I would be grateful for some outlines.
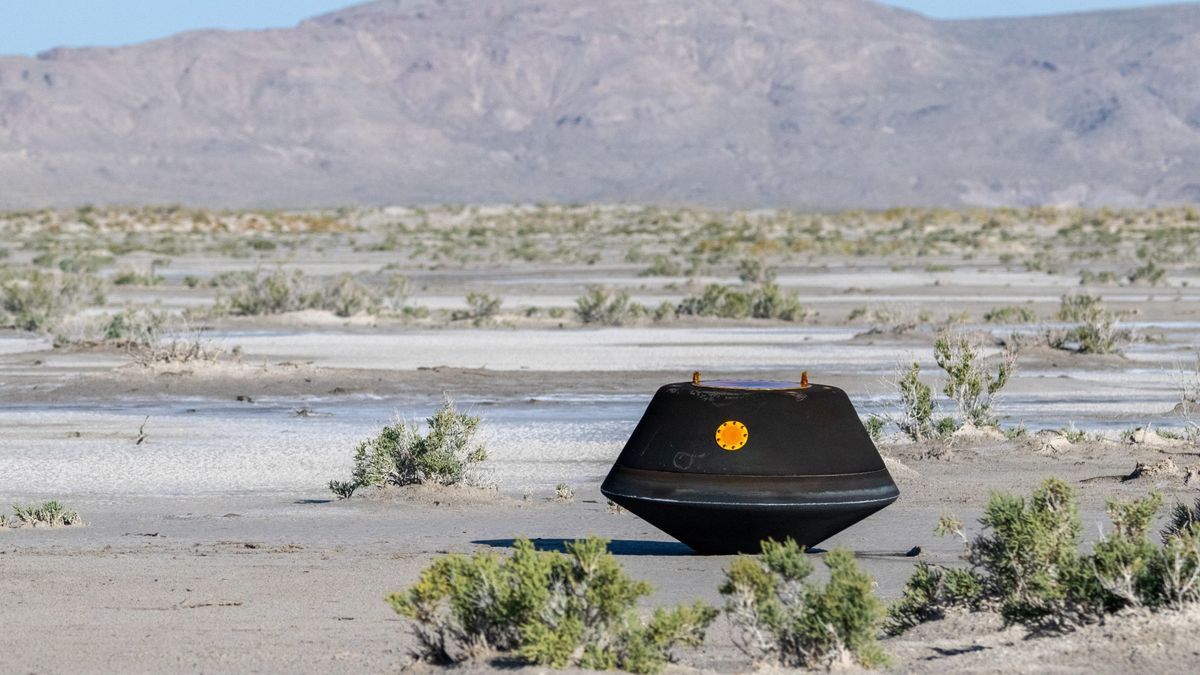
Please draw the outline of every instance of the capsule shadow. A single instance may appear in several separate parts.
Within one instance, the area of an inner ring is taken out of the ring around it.
[[[616,539],[609,542],[608,551],[614,555],[623,556],[687,556],[698,555],[694,550],[682,543],[665,541]],[[536,550],[566,552],[566,544],[575,540],[566,538],[535,538],[530,540]],[[487,540],[476,540],[471,543],[498,548],[512,548],[516,539],[489,539]]]

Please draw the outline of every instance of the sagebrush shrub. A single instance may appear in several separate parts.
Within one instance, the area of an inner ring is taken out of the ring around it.
[[[1200,504],[1191,510],[1187,524],[1180,524],[1178,508],[1174,514],[1173,522],[1163,533],[1163,547],[1153,561],[1153,576],[1158,604],[1177,609],[1200,602],[1200,525],[1196,522],[1200,514]]]
[[[886,419],[878,415],[872,414],[863,421],[864,427],[873,441],[878,442],[882,439],[886,424]]]
[[[807,580],[814,570],[800,546],[789,539],[783,542],[764,541],[760,556],[740,556],[731,563],[720,591],[725,598],[725,611],[735,629],[734,643],[751,658],[771,660],[788,667],[826,667],[849,660],[865,667],[882,666],[888,660],[876,641],[884,616],[883,608],[875,596],[873,579],[857,565],[851,552],[837,549],[826,554],[824,561],[830,573],[829,581],[822,587]]]
[[[1038,320],[1037,314],[1031,308],[1015,305],[996,307],[989,310],[983,315],[983,320],[988,323],[1016,324],[1023,323],[1032,323]]]
[[[451,319],[457,321],[470,319],[475,326],[481,326],[490,322],[498,314],[503,302],[501,298],[488,294],[471,292],[466,295],[467,310],[456,310],[451,313]]]
[[[236,315],[251,316],[276,314],[307,309],[309,304],[305,297],[304,284],[304,275],[299,269],[290,273],[280,268],[269,274],[263,275],[257,274],[248,282],[235,289],[228,299],[228,303],[231,313]]]
[[[955,572],[954,579],[928,565],[920,565],[906,586],[904,599],[893,608],[890,629],[900,632],[922,621],[937,618],[943,607],[966,601],[997,607],[1007,622],[1023,624],[1037,630],[1064,630],[1101,619],[1105,615],[1132,607],[1152,609],[1177,608],[1200,602],[1200,500],[1193,506],[1177,505],[1161,535],[1162,546],[1155,545],[1150,538],[1150,526],[1161,505],[1161,496],[1153,493],[1137,500],[1110,500],[1107,511],[1113,527],[1085,554],[1080,551],[1078,506],[1072,489],[1060,479],[1048,479],[1034,491],[1029,500],[999,493],[991,498],[980,521],[986,530],[968,543],[966,554],[974,568]]]
[[[795,292],[785,292],[775,283],[763,283],[744,290],[718,284],[707,285],[701,295],[687,297],[678,306],[676,311],[680,315],[707,316],[732,319],[756,318],[789,321],[801,321],[807,314]]]
[[[382,308],[396,308],[402,304],[407,287],[407,280],[401,276],[393,276],[384,289],[378,289],[364,284],[348,273],[325,279],[307,278],[301,270],[288,271],[278,268],[269,274],[255,273],[226,273],[214,278],[212,284],[219,286],[237,284],[236,289],[223,301],[231,314],[245,316],[268,315],[311,309],[327,310],[340,317],[349,317],[362,313],[376,313]]]
[[[762,319],[775,319],[785,321],[799,321],[807,317],[807,310],[802,306],[796,293],[783,291],[779,286],[773,283],[764,283],[757,287],[750,293],[751,309],[751,317]]]
[[[1142,265],[1136,268],[1129,273],[1127,277],[1128,281],[1133,284],[1141,284],[1145,283],[1153,286],[1157,286],[1165,281],[1167,270],[1159,265],[1155,260],[1151,258]]]
[[[777,276],[777,270],[773,267],[769,266],[760,259],[756,258],[743,258],[738,263],[738,277],[742,282],[752,284],[770,284],[774,282]]]
[[[157,344],[161,338],[163,327],[167,320],[166,312],[142,308],[128,308],[110,317],[103,327],[103,337],[105,341],[128,347],[142,347]]]
[[[1176,409],[1181,413],[1183,425],[1183,436],[1193,444],[1200,445],[1200,421],[1195,419],[1197,410],[1200,406],[1200,352],[1198,352],[1192,365],[1188,366],[1181,364],[1176,365],[1180,400]]]
[[[718,284],[707,285],[700,296],[687,296],[679,305],[676,312],[680,315],[707,316],[714,316],[724,318],[748,318],[750,314],[750,303],[745,294],[726,286]]]
[[[629,294],[625,290],[613,292],[601,287],[591,287],[586,294],[576,299],[575,315],[580,322],[586,324],[598,324],[610,326],[618,326],[628,322],[633,316],[634,312]]]
[[[361,313],[375,311],[378,301],[370,290],[351,275],[347,273],[338,276],[331,282],[325,284],[319,291],[319,300],[313,303],[324,309],[332,312],[338,317],[351,317]]]
[[[1132,339],[1132,335],[1126,330],[1119,328],[1117,317],[1106,309],[1100,297],[1082,294],[1062,296],[1058,319],[1077,324],[1065,331],[1051,331],[1047,336],[1050,346],[1059,349],[1075,351],[1084,354],[1102,354],[1121,353],[1123,346]]]
[[[1151,523],[1162,503],[1160,495],[1153,493],[1145,498],[1129,501],[1114,500],[1109,502],[1107,511],[1113,526],[1113,532],[1096,542],[1090,562],[1101,589],[1093,601],[1102,611],[1113,612],[1126,607],[1139,607],[1145,604],[1157,604],[1157,582],[1154,560],[1158,551],[1149,537]]]
[[[639,276],[658,276],[662,277],[683,276],[685,270],[682,264],[661,254],[654,255],[651,265],[645,269],[639,272]]]
[[[1061,480],[1049,479],[1036,490],[1028,502],[1023,498],[1002,494],[992,496],[979,522],[991,531],[980,535],[970,545],[970,561],[984,571],[988,590],[1000,599],[1002,613],[1007,620],[1028,623],[1044,620],[1051,623],[1078,622],[1081,608],[1074,601],[1076,585],[1082,583],[1078,538],[1081,526],[1073,490]]]
[[[920,365],[914,361],[908,368],[901,367],[896,377],[896,386],[900,396],[900,407],[899,418],[895,421],[901,431],[914,441],[920,441],[934,436],[936,430],[933,419],[935,408],[932,388],[920,380]]]
[[[59,273],[32,271],[26,276],[0,280],[0,316],[7,325],[23,330],[44,332],[52,330],[66,315],[88,306],[102,305],[105,301],[103,281],[89,274]]]
[[[112,283],[117,286],[156,286],[163,283],[163,278],[157,274],[153,268],[148,271],[144,271],[130,267],[123,267],[116,272],[112,279]]]
[[[973,570],[961,568],[949,568],[925,562],[920,562],[906,583],[903,591],[902,598],[888,609],[887,634],[898,635],[921,623],[942,619],[951,608],[977,609],[983,599],[983,583]]]
[[[637,601],[651,592],[649,584],[629,578],[607,549],[607,539],[591,538],[566,544],[566,553],[537,551],[527,539],[515,541],[513,554],[507,558],[492,552],[480,552],[470,557],[453,554],[436,559],[411,588],[385,598],[396,612],[415,621],[414,630],[420,644],[419,658],[439,663],[455,663],[483,657],[493,652],[507,653],[531,663],[559,668],[574,666],[592,669],[618,668],[636,673],[654,673],[665,667],[675,646],[698,646],[717,612],[703,603],[656,610],[647,622],[636,617]]]
[[[1200,498],[1197,498],[1191,507],[1182,503],[1176,503],[1172,509],[1170,519],[1162,532],[1162,538],[1164,542],[1171,537],[1179,535],[1189,528],[1200,523]]]
[[[81,521],[78,513],[57,501],[48,501],[38,505],[29,505],[13,504],[12,507],[18,524],[36,527],[48,527],[69,526],[79,524]]]
[[[452,400],[447,397],[440,408],[427,420],[428,432],[423,435],[417,426],[400,421],[387,425],[375,436],[359,443],[354,449],[354,466],[351,481],[330,481],[329,488],[342,499],[351,496],[357,488],[369,486],[435,483],[443,485],[453,485],[471,481],[470,469],[486,459],[486,449],[474,441],[481,418],[456,411]]]
[[[1016,351],[1009,349],[1004,351],[994,373],[985,367],[980,354],[980,345],[966,335],[941,334],[935,339],[934,352],[936,364],[946,373],[946,381],[942,392],[954,402],[962,422],[979,427],[998,427],[998,421],[992,411],[999,393],[1007,384],[1016,365]]]

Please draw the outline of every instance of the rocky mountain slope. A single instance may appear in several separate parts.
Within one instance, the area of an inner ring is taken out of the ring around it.
[[[28,207],[54,204],[172,202],[226,206],[297,206],[423,202],[616,201],[817,208],[1031,203],[1128,205],[1200,201],[1200,4],[1042,18],[943,22],[861,0],[587,0],[382,0],[311,19],[294,28],[253,32],[202,31],[124,48],[58,49],[33,57],[0,57],[0,207]]]

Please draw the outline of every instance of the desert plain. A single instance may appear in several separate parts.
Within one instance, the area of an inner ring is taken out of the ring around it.
[[[603,536],[628,572],[656,588],[646,607],[703,599],[715,605],[727,557],[698,555],[641,520],[607,504],[598,487],[658,385],[703,376],[810,380],[845,389],[865,420],[879,420],[877,444],[902,492],[897,503],[820,545],[811,555],[846,547],[875,578],[881,598],[895,600],[917,560],[961,565],[962,542],[933,534],[939,517],[953,512],[971,532],[991,492],[1027,493],[1048,475],[1066,479],[1079,493],[1086,538],[1095,540],[1108,525],[1105,502],[1160,491],[1168,504],[1200,496],[1200,445],[1190,411],[1199,390],[1200,218],[1190,209],[1091,211],[1063,209],[809,213],[586,205],[358,209],[322,212],[211,212],[179,208],[30,211],[0,215],[0,278],[9,289],[0,334],[0,505],[58,500],[80,513],[79,527],[0,527],[0,670],[7,672],[383,672],[435,667],[412,662],[410,626],[381,600],[412,582],[441,553],[508,549],[518,536],[550,549],[582,536]],[[1061,637],[1034,636],[989,614],[954,615],[881,642],[897,672],[1188,672],[1200,653],[1200,612],[1121,615]],[[480,436],[488,451],[476,488],[405,488],[338,499],[326,485],[349,474],[353,446],[396,418],[420,422],[447,398],[481,419]],[[931,350],[936,335],[969,335],[993,363],[1006,348],[1017,353],[1016,370],[994,405],[1000,430],[970,430],[913,442],[898,428],[897,374],[914,362],[937,395],[939,415],[954,415]],[[1115,341],[1110,354],[1086,353],[1060,336],[1075,324],[1062,316],[1065,295],[1095,297]],[[732,645],[722,617],[702,649],[680,651],[670,671],[743,672],[754,665]],[[114,332],[112,317],[123,313],[138,329]]]

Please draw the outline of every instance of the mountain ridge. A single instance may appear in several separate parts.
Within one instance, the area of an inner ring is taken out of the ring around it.
[[[547,3],[528,0],[380,0],[309,18],[292,28],[237,32],[194,31],[134,46],[50,50],[37,57],[0,57],[0,207],[13,208],[90,203],[180,203],[236,207],[300,207],[354,204],[607,201],[808,208],[1057,204],[1131,206],[1200,201],[1200,6],[1184,5],[1031,18],[941,21],[867,1],[683,0]]]

